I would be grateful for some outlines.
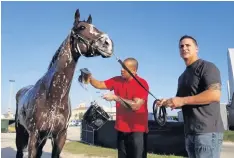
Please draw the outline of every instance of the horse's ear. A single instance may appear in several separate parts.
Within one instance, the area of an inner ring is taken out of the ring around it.
[[[75,22],[79,22],[80,18],[80,13],[78,8],[75,13]]]
[[[87,21],[87,23],[92,24],[92,18],[90,14]]]

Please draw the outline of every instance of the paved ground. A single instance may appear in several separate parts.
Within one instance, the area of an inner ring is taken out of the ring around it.
[[[4,158],[15,158],[16,153],[15,140],[15,133],[2,133],[1,136],[1,157]],[[75,141],[80,140],[80,128],[78,127],[69,127],[68,134],[67,142],[68,141]],[[43,153],[42,158],[51,158],[51,153],[52,149],[51,146],[51,142],[49,139],[43,149]],[[87,158],[86,156],[82,155],[76,155],[64,152],[61,153],[62,158]],[[24,157],[26,158],[26,156]],[[94,158],[93,156],[92,158]]]
[[[221,154],[221,158],[230,158],[234,157],[234,143],[224,142]]]
[[[15,142],[15,133],[2,133],[1,136],[1,157],[4,158],[15,158],[16,151]],[[226,143],[226,141],[223,145],[221,156],[221,158],[229,158],[233,157],[234,153],[234,143]],[[80,140],[80,128],[78,127],[70,127],[68,130],[68,136],[67,141],[76,141]],[[51,148],[51,142],[49,139],[43,149],[43,153],[42,158],[50,158],[52,149]],[[76,155],[65,152],[61,152],[63,153],[61,154],[62,158],[89,158],[83,155]],[[91,157],[94,158],[101,158],[99,157]]]

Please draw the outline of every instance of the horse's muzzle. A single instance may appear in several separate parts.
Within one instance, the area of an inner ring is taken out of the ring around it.
[[[94,44],[94,46],[96,49],[100,54],[103,58],[111,57],[113,54],[114,49],[113,45],[113,41],[111,40],[107,34],[103,34]]]

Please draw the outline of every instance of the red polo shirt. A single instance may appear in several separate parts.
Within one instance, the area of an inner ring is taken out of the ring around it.
[[[144,89],[139,85],[135,79],[132,79],[129,81],[124,80],[121,76],[117,76],[112,78],[105,81],[104,80],[106,87],[110,90],[114,90],[115,95],[119,96],[125,99],[132,100],[134,99],[132,98],[140,98],[145,100],[145,103],[141,106],[139,110],[135,111],[128,109],[123,106],[118,102],[116,102],[116,116],[115,129],[122,132],[148,132],[148,110],[147,106],[148,98],[148,94],[145,89]],[[136,75],[136,77],[148,91],[149,88],[148,83],[143,79]]]

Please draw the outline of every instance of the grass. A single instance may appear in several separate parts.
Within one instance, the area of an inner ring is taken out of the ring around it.
[[[76,154],[84,154],[86,156],[95,156],[106,157],[117,158],[117,150],[109,148],[107,148],[96,146],[86,144],[79,142],[69,142],[67,143],[66,143],[63,150],[64,150],[71,153]],[[164,155],[162,155],[148,154],[147,158],[180,158],[179,156],[169,155],[170,156]]]
[[[15,128],[15,124],[11,124],[13,125],[9,125],[8,128],[8,132],[11,133],[15,133],[16,132]]]
[[[230,142],[234,142],[234,131],[225,131],[224,134],[224,143],[226,141]]]
[[[83,154],[87,156],[95,156],[106,157],[117,158],[117,150],[109,148],[107,148],[96,146],[86,144],[79,142],[69,142],[65,144],[64,149],[66,151],[75,154]],[[224,141],[229,142],[234,142],[234,131],[225,131],[224,134]],[[180,158],[179,156],[169,155],[164,155],[148,154],[147,158]]]

